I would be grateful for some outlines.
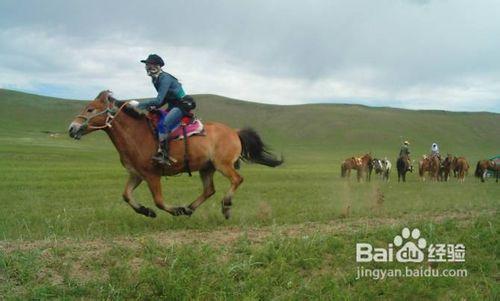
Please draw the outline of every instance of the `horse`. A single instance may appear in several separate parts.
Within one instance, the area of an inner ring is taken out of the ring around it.
[[[457,173],[458,181],[463,183],[465,179],[465,176],[468,172],[469,167],[470,167],[468,162],[467,161],[464,157],[454,157],[452,163],[452,167],[455,172],[456,169]]]
[[[366,173],[366,180],[369,181],[371,180],[371,173],[373,169],[373,159],[371,155],[371,153],[368,153],[358,159],[361,163],[360,169],[358,171],[358,183],[361,179],[362,175],[362,173]]]
[[[429,156],[423,155],[422,159],[419,163],[419,175],[422,181],[425,181],[425,173],[427,172],[431,179],[436,180],[438,180],[439,173],[440,171],[441,165],[439,157],[435,156]]]
[[[447,154],[446,158],[443,161],[439,170],[439,178],[444,181],[448,181],[449,178],[454,165],[453,163],[455,159],[451,154]]]
[[[397,165],[398,177],[398,183],[402,179],[403,182],[406,182],[406,174],[408,171],[413,172],[413,167],[411,163],[410,159],[408,155],[401,155],[397,160],[396,167]]]
[[[366,154],[361,157],[352,157],[345,159],[341,166],[341,177],[349,177],[352,169],[357,170],[357,178],[358,182],[361,180],[363,173],[366,173],[366,180],[369,181],[370,179],[370,174],[373,167],[372,164],[372,158],[370,154]]]
[[[380,174],[382,177],[382,179],[388,181],[390,172],[392,166],[390,162],[387,158],[383,158],[385,159],[373,159],[372,164],[376,174]]]
[[[357,170],[359,165],[355,157],[351,157],[344,160],[341,165],[341,177],[350,177],[351,170],[353,169]]]
[[[496,164],[496,162],[492,160],[481,160],[477,162],[475,173],[475,176],[481,179],[481,182],[485,182],[486,177],[488,170],[492,171],[495,175],[497,184],[498,182],[500,170],[500,164]]]
[[[113,98],[110,91],[102,91],[95,99],[86,105],[82,111],[71,123],[68,130],[70,137],[78,140],[83,136],[98,130],[103,130],[109,137],[119,154],[121,163],[129,173],[123,194],[123,199],[135,212],[152,218],[156,217],[155,211],[137,202],[133,196],[133,191],[145,180],[151,193],[156,207],[174,216],[185,215],[190,216],[204,202],[215,193],[213,178],[215,171],[219,172],[230,181],[230,187],[221,202],[222,214],[227,220],[230,216],[233,196],[238,187],[242,184],[243,178],[236,170],[241,160],[273,167],[281,165],[283,160],[270,153],[257,132],[249,128],[239,130],[231,128],[221,123],[213,122],[205,122],[204,135],[196,135],[188,138],[189,143],[185,145],[183,140],[174,140],[170,142],[170,155],[174,162],[171,166],[167,167],[156,164],[151,160],[158,148],[158,139],[152,128],[149,120],[145,115],[138,112],[126,102],[117,100]],[[199,197],[189,205],[177,207],[165,205],[161,184],[161,177],[176,175],[188,171],[198,171],[203,185],[203,191]]]

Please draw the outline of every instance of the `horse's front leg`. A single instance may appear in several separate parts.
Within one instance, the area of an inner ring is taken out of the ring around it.
[[[128,203],[134,210],[134,211],[138,213],[152,218],[156,217],[156,213],[152,209],[145,207],[136,201],[133,196],[133,191],[139,186],[142,181],[140,177],[134,174],[130,174],[124,190],[123,197],[124,201]]]
[[[185,207],[179,207],[165,206],[161,186],[161,176],[151,176],[145,179],[147,183],[154,200],[155,204],[158,208],[167,212],[174,216],[185,215],[189,215],[193,212],[189,212]]]

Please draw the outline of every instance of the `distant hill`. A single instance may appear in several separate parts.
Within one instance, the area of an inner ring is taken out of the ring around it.
[[[215,95],[194,95],[198,105],[197,114],[202,120],[223,122],[238,128],[250,125],[260,131],[267,142],[280,151],[293,147],[297,149],[329,150],[338,155],[371,151],[377,154],[395,155],[402,139],[409,139],[415,154],[427,152],[431,143],[435,141],[439,143],[443,151],[458,154],[483,153],[489,156],[500,153],[500,114],[483,112],[478,113],[438,111],[421,111],[387,108],[375,108],[358,105],[332,104],[313,104],[288,106],[261,104],[232,99]],[[66,100],[24,93],[10,90],[0,89],[0,136],[5,135],[11,136],[23,133],[40,133],[44,131],[65,133],[69,123],[83,107],[84,101]]]

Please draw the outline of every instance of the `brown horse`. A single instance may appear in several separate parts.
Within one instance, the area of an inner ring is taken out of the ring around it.
[[[439,173],[441,166],[440,159],[436,156],[428,156],[424,155],[421,161],[419,161],[419,174],[422,181],[425,181],[425,173],[427,172],[429,176],[432,180],[438,180]]]
[[[481,179],[481,182],[485,182],[487,172],[489,170],[493,172],[496,178],[496,182],[498,182],[500,171],[500,164],[496,164],[496,162],[492,160],[481,160],[477,162],[475,173],[475,176]]]
[[[467,161],[464,157],[454,157],[452,162],[452,166],[453,170],[456,170],[458,179],[458,181],[463,183],[465,179],[465,176],[468,172],[469,167],[470,167],[468,162]]]
[[[358,170],[360,163],[359,161],[359,165],[355,157],[351,157],[344,160],[341,165],[341,177],[350,177],[351,169]]]
[[[199,197],[188,206],[179,207],[165,206],[161,185],[161,177],[175,175],[186,171],[184,163],[184,156],[186,152],[183,140],[170,142],[170,155],[175,163],[167,168],[155,164],[151,159],[158,149],[158,141],[151,127],[148,118],[129,107],[127,103],[116,100],[110,95],[110,91],[103,91],[92,101],[85,106],[81,114],[76,117],[69,127],[69,134],[72,138],[79,139],[83,136],[97,130],[104,130],[112,141],[119,153],[122,165],[128,170],[129,176],[122,198],[138,213],[150,217],[156,217],[156,213],[151,209],[143,206],[134,199],[133,192],[144,180],[147,184],[157,207],[175,216],[182,215],[190,215],[207,199],[215,193],[213,177],[216,170],[222,173],[231,183],[229,190],[225,195],[222,201],[222,212],[225,218],[229,218],[234,193],[243,180],[236,170],[240,159],[272,167],[279,166],[283,162],[267,151],[265,146],[257,133],[250,129],[236,130],[220,123],[205,123],[205,135],[199,135],[188,138],[188,146],[187,153],[189,160],[188,166],[190,171],[199,171],[203,186],[203,191]]]
[[[447,154],[446,158],[443,161],[439,170],[439,176],[440,180],[444,181],[448,181],[449,178],[454,165],[455,156],[454,158],[451,154]]]
[[[366,154],[361,157],[352,157],[345,159],[341,166],[341,177],[349,177],[352,169],[357,170],[357,180],[360,181],[364,173],[366,174],[366,180],[370,181],[370,175],[372,167],[372,158],[370,154]]]
[[[358,172],[358,180],[359,182],[361,178],[363,173],[367,174],[366,175],[366,180],[369,181],[371,180],[371,173],[373,169],[373,158],[371,155],[371,153],[367,153],[369,154],[366,154],[360,158],[359,158],[361,162],[361,167],[359,171]]]

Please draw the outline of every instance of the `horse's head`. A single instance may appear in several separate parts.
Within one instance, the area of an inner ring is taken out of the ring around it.
[[[365,154],[362,158],[361,156],[361,159],[365,164],[370,163],[373,159],[371,155],[371,153],[369,153]]]
[[[415,160],[411,160],[408,156],[408,163],[409,165],[408,169],[411,173],[412,171],[413,173],[414,169]]]
[[[71,138],[80,139],[82,136],[99,129],[107,127],[112,115],[110,114],[114,106],[113,105],[114,99],[111,95],[111,91],[107,90],[99,93],[99,95],[92,101],[85,106],[81,112],[71,123],[68,130]]]

